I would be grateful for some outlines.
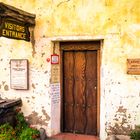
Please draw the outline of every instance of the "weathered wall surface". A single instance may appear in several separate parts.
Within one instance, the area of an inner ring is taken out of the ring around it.
[[[128,75],[127,72],[126,62],[127,58],[139,58],[140,44],[139,37],[140,39],[140,4],[139,0],[97,0],[29,0],[2,0],[0,1],[31,13],[36,14],[36,24],[34,33],[35,37],[35,42],[34,46],[28,42],[9,39],[1,37],[0,40],[0,95],[4,98],[14,98],[21,97],[23,101],[23,105],[22,110],[31,123],[39,127],[42,126],[46,128],[48,135],[53,134],[58,132],[59,127],[57,126],[52,127],[54,117],[51,121],[53,107],[51,97],[51,64],[45,61],[52,54],[51,38],[58,36],[68,38],[68,40],[70,35],[72,39],[77,36],[80,40],[80,36],[84,36],[92,38],[100,38],[105,39],[101,48],[101,104],[100,109],[101,113],[100,120],[100,132],[101,140],[104,140],[107,134],[127,134],[136,124],[140,124],[140,106],[139,102],[140,98],[140,75]],[[30,89],[27,91],[17,91],[10,89],[10,71],[9,59],[24,58],[29,59],[29,69]],[[59,113],[59,108],[55,111]]]

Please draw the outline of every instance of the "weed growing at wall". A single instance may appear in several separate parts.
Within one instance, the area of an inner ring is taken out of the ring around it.
[[[140,140],[140,126],[136,126],[136,128],[135,129],[131,131],[130,136],[131,139],[136,140]]]
[[[0,140],[35,140],[38,136],[39,138],[40,133],[37,129],[33,128],[30,128],[25,119],[23,115],[23,113],[17,113],[16,118],[16,125],[17,126],[13,127],[8,123],[1,125],[0,126]]]

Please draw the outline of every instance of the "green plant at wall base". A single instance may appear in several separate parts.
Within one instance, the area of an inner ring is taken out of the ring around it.
[[[15,128],[16,132],[17,132],[16,135],[18,138],[18,140],[32,140],[36,139],[39,135],[39,131],[38,130],[34,128],[30,128],[26,121],[24,116],[23,113],[18,113],[16,116],[17,124]]]
[[[136,140],[140,140],[140,126],[136,126],[136,128],[135,129],[131,131],[130,136],[131,139]]]
[[[131,139],[136,140],[140,140],[140,131],[133,131],[132,133],[131,131],[130,137]]]
[[[27,128],[23,130],[19,138],[19,140],[33,140],[37,138],[39,134],[38,130],[36,130],[31,128]]]
[[[20,135],[24,129],[28,128],[28,125],[24,117],[23,113],[17,113],[16,118],[16,127],[15,125],[16,135],[17,137],[20,136]]]
[[[37,129],[33,128],[30,128],[25,119],[22,113],[17,113],[16,118],[16,126],[13,128],[10,124],[6,123],[7,124],[0,125],[0,140],[35,140],[38,136],[39,138],[40,133]]]
[[[16,138],[15,131],[12,126],[9,126],[11,125],[7,123],[0,126],[0,140],[16,140]]]

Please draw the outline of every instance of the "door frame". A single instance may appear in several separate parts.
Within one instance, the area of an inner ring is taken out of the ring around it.
[[[96,50],[97,52],[97,136],[99,136],[100,132],[100,73],[101,57],[101,49],[102,41],[100,40],[96,40],[98,41],[61,41],[59,42],[60,56],[60,125],[61,123],[60,129],[62,133],[63,131],[63,93],[64,95],[63,90],[63,51],[70,50]],[[90,47],[83,47],[76,49],[75,48],[63,47],[62,48],[61,43],[65,43],[63,42],[70,43],[70,42],[77,43],[75,42],[82,43],[90,43],[94,45]]]

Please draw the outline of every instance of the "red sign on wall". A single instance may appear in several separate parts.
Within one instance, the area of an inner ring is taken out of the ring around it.
[[[59,55],[55,54],[51,55],[51,64],[59,64]]]

